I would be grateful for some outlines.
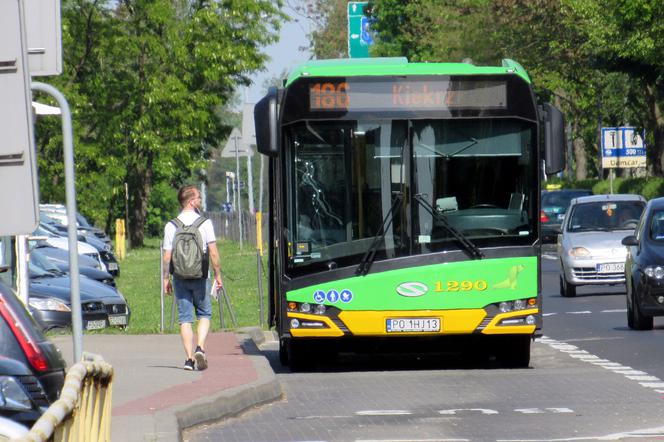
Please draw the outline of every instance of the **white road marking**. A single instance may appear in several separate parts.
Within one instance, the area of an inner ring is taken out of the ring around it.
[[[553,313],[543,313],[542,316],[545,317],[557,315],[559,313],[555,313],[555,312]]]
[[[664,390],[658,390],[664,388],[664,382],[656,376],[652,376],[645,372],[633,369],[620,363],[609,361],[611,360],[602,359],[566,342],[555,340],[543,335],[538,341],[549,346],[554,349],[567,354],[571,357],[581,361],[586,362],[613,371],[614,373],[623,375],[626,379],[639,382],[640,385],[647,388],[651,388],[658,393],[664,393]],[[560,439],[564,441],[569,439]]]
[[[459,412],[466,411],[478,411],[482,413],[480,414],[491,415],[498,414],[499,412],[495,410],[489,409],[473,408],[471,409],[457,409],[439,410],[438,413],[442,415],[456,415],[458,411]]]
[[[415,439],[410,438],[406,439],[369,439],[371,440],[363,439],[355,440],[355,442],[468,442],[470,439],[456,439],[458,438],[452,439]]]
[[[626,432],[609,434],[602,436],[589,436],[566,438],[544,439],[498,439],[497,442],[551,442],[586,441],[592,440],[605,441],[618,441],[630,438],[641,438],[653,440],[653,438],[664,436],[664,427],[655,427],[657,428],[642,429]]]
[[[661,380],[657,377],[656,376],[640,375],[635,376],[631,375],[627,375],[626,378],[642,382],[661,382]]]
[[[608,309],[610,310],[605,310],[599,311],[602,313],[626,313],[627,311],[627,309]]]
[[[401,415],[410,415],[413,413],[408,410],[364,410],[355,412],[356,415],[365,416],[378,416]]]
[[[568,314],[578,315],[583,314],[592,314],[592,311],[573,311],[571,312],[565,312]]]

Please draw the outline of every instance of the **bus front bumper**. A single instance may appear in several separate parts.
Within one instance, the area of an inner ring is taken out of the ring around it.
[[[539,308],[532,308],[488,315],[484,309],[393,311],[341,311],[335,319],[328,316],[295,312],[288,312],[288,319],[285,327],[293,338],[327,338],[349,336],[375,337],[398,336],[433,336],[483,334],[488,335],[511,334],[535,334]],[[412,325],[404,329],[390,327],[396,321]],[[413,328],[417,328],[422,324],[421,330],[413,331]]]

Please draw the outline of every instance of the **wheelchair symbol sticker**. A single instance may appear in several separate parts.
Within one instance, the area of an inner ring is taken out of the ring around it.
[[[321,290],[319,290],[314,293],[313,298],[316,303],[320,304],[324,303],[324,302],[326,298],[325,292]]]

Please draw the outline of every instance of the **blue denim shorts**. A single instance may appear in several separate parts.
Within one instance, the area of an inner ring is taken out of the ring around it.
[[[195,308],[197,318],[210,318],[212,313],[211,303],[206,288],[207,279],[204,278],[189,280],[173,278],[173,285],[175,296],[177,301],[179,316],[179,323],[194,323],[194,318],[193,313]]]

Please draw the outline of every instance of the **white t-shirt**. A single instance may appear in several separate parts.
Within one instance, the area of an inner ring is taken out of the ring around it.
[[[211,242],[216,242],[212,221],[208,218],[199,228],[204,244],[204,251],[207,251],[207,244]],[[166,252],[172,250],[172,245],[176,228],[177,227],[173,223],[169,221],[164,228],[164,241],[163,248]],[[182,211],[177,218],[181,220],[186,225],[192,225],[200,215],[192,211]]]

